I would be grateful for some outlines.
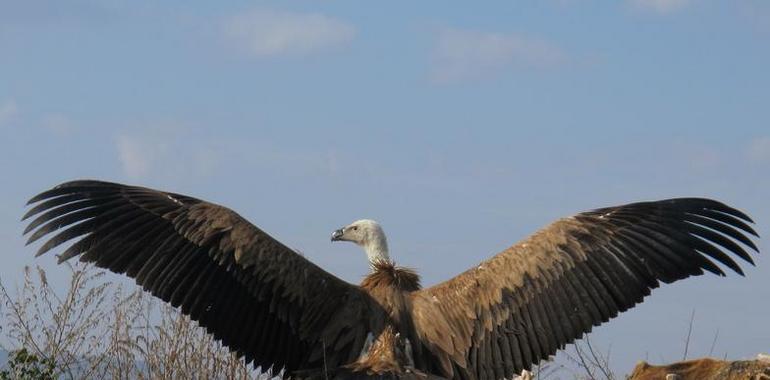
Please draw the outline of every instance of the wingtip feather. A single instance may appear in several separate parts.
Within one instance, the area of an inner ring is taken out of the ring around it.
[[[36,252],[34,257],[39,257],[43,255],[47,252],[48,252],[49,248],[43,246]]]

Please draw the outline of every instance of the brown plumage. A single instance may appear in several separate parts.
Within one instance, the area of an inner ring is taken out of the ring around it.
[[[62,184],[29,200],[34,206],[24,218],[35,217],[26,229],[30,243],[57,231],[38,251],[38,255],[72,239],[76,241],[59,256],[60,262],[74,257],[131,277],[152,294],[179,308],[240,356],[264,369],[282,370],[286,378],[360,379],[369,378],[435,379],[506,379],[546,358],[595,327],[640,302],[655,287],[707,271],[724,276],[717,262],[743,274],[728,252],[754,264],[743,246],[758,251],[746,234],[757,236],[747,215],[714,200],[689,198],[637,203],[585,212],[556,222],[471,269],[443,283],[422,290],[416,272],[392,265],[383,232],[375,221],[359,221],[335,232],[332,239],[353,241],[366,249],[372,270],[359,287],[343,281],[310,262],[227,208],[182,195],[101,181],[76,181]]]

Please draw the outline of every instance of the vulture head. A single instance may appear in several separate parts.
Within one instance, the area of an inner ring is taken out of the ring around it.
[[[363,219],[354,222],[333,232],[331,236],[331,241],[347,241],[352,242],[363,248],[367,255],[369,261],[372,265],[377,262],[390,262],[386,237],[380,224],[373,220]]]

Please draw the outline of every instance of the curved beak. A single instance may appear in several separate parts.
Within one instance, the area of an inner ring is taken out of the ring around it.
[[[337,230],[333,232],[331,236],[331,240],[332,242],[336,241],[340,241],[342,237],[344,232],[343,229],[337,229]]]

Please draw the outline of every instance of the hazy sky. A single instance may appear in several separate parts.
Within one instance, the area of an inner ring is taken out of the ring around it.
[[[459,273],[559,217],[583,210],[633,201],[681,196],[715,197],[752,214],[760,234],[770,238],[770,3],[759,0],[495,1],[471,8],[466,3],[438,1],[399,2],[328,1],[232,2],[78,1],[0,0],[0,249],[3,255],[0,277],[6,285],[19,280],[22,266],[36,263],[48,269],[51,280],[60,282],[67,270],[55,267],[53,255],[35,260],[21,238],[23,205],[29,196],[67,179],[96,178],[133,183],[189,194],[226,205],[344,279],[357,283],[367,269],[364,255],[353,246],[329,243],[330,232],[361,217],[380,220],[389,236],[391,255],[401,264],[418,268],[428,286]],[[670,361],[681,358],[690,314],[696,313],[690,356],[706,355],[718,330],[714,355],[742,359],[770,349],[770,263],[764,254],[742,277],[703,276],[658,289],[645,303],[594,331],[594,344],[611,350],[614,369],[627,373],[637,360]],[[768,239],[759,246],[769,252]]]

